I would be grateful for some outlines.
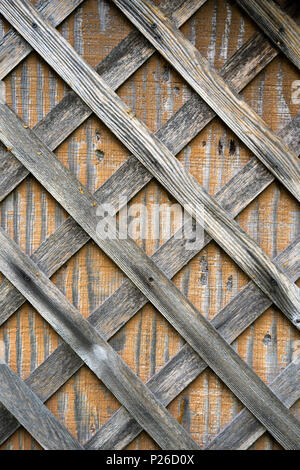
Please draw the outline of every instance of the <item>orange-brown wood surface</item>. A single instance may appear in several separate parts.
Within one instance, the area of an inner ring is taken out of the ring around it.
[[[191,96],[190,88],[159,54],[155,53],[117,92],[153,132],[159,129]],[[114,336],[110,342],[136,374],[145,382],[173,356],[184,343],[181,337],[151,305],[147,304]],[[199,310],[210,319],[247,284],[248,278],[213,241],[193,259],[173,280]],[[207,369],[167,407],[201,446],[205,446],[242,408],[241,404],[213,372]],[[71,135],[55,152],[58,157],[90,191],[94,191],[117,170],[130,154],[98,118],[92,116]],[[1,225],[28,255],[67,218],[67,214],[33,177],[27,177],[0,205]],[[219,119],[215,118],[179,155],[179,159],[212,196],[254,156]],[[121,405],[85,365],[45,404],[83,445]],[[258,28],[233,1],[210,0],[181,28],[183,32],[217,70]],[[270,383],[299,353],[300,335],[282,313],[272,306],[235,341],[233,347],[266,383]],[[134,28],[120,11],[109,0],[87,0],[57,29],[93,67]],[[52,279],[85,317],[122,283],[124,275],[96,245],[89,241]],[[299,215],[297,201],[277,182],[272,184],[239,215],[237,221],[271,258],[282,252],[299,233]],[[36,53],[32,53],[4,79],[8,104],[32,127],[62,99],[69,88]],[[23,307],[0,327],[0,355],[23,380],[56,348],[60,340],[53,330],[27,302]],[[243,90],[242,97],[276,133],[299,112],[299,105],[292,102],[293,82],[300,79],[298,70],[281,53]],[[147,204],[150,225],[152,207],[157,203],[171,205],[174,201],[157,182],[153,181],[130,202]],[[0,449],[40,449],[38,445],[25,430],[19,429]],[[157,449],[153,440],[144,432],[127,447],[133,449]],[[276,449],[280,446],[266,433],[254,444],[253,449]],[[136,239],[149,255],[164,241],[163,234],[160,240]],[[1,38],[8,30],[10,25],[1,17],[0,28]],[[300,419],[300,402],[291,407],[294,414]],[[163,213],[160,222],[163,228]]]

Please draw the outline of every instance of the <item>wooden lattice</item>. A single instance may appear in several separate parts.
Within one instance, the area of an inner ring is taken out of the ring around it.
[[[0,106],[0,139],[7,148],[5,172],[0,176],[1,198],[6,197],[30,172],[71,216],[29,257],[11,239],[4,230],[0,229],[0,269],[6,278],[0,285],[0,319],[3,324],[27,299],[65,341],[23,382],[2,359],[0,367],[0,442],[6,439],[22,424],[45,449],[80,449],[84,448],[43,404],[85,363],[118,399],[123,406],[94,435],[85,445],[86,449],[119,449],[125,447],[144,429],[164,449],[199,449],[198,445],[165,407],[204,370],[208,365],[240,400],[246,406],[226,428],[210,442],[208,449],[241,449],[249,447],[267,429],[285,449],[300,449],[300,423],[288,409],[300,396],[299,360],[295,359],[268,387],[229,345],[274,302],[296,328],[300,329],[300,295],[296,283],[300,269],[298,256],[300,238],[295,239],[286,250],[272,261],[233,219],[276,178],[300,201],[299,168],[299,115],[276,136],[263,121],[237,94],[279,53],[262,33],[256,33],[217,73],[178,29],[206,0],[163,0],[159,9],[147,0],[112,0],[138,29],[124,40],[93,70],[55,29],[83,0],[41,0],[36,8],[23,0],[0,0],[0,13],[16,28],[5,36],[0,46],[0,79],[4,78],[32,49],[36,50],[73,90],[43,119],[31,130],[2,99]],[[129,200],[150,181],[155,177],[177,201],[186,207],[194,218],[202,218],[200,207],[204,206],[205,236],[200,248],[190,251],[180,237],[173,236],[150,257],[131,239],[101,237],[96,229],[99,221],[95,211],[99,204],[109,203],[118,211],[120,191]],[[114,91],[157,50],[177,70],[195,92],[186,104],[154,135]],[[252,280],[240,293],[209,322],[197,310],[170,279],[211,240],[215,240]],[[188,343],[145,385],[107,342],[147,301],[151,302]],[[90,194],[52,153],[93,111],[133,154],[94,195]],[[219,116],[256,156],[212,198],[174,156],[215,117]],[[127,274],[128,278],[86,321],[49,278],[82,247],[90,238]],[[300,37],[298,25],[274,3],[266,0],[246,1],[237,1],[298,68],[300,61]]]

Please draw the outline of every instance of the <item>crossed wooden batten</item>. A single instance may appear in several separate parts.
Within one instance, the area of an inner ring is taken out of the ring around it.
[[[299,423],[287,409],[298,396],[296,392],[288,397],[282,379],[299,383],[299,367],[295,360],[271,385],[272,392],[226,343],[232,341],[274,301],[299,329],[299,291],[293,282],[298,276],[298,266],[293,266],[294,254],[299,245],[298,239],[274,262],[268,259],[254,243],[227,214],[226,210],[235,215],[275,179],[260,163],[252,161],[221,191],[217,200],[208,196],[171,154],[176,125],[194,108],[199,107],[203,126],[214,116],[214,112],[195,96],[167,124],[159,136],[153,136],[108,86],[29,4],[0,0],[0,10],[24,37],[73,88],[76,92],[180,202],[190,204],[192,216],[197,216],[197,204],[203,203],[206,209],[207,231],[254,280],[212,321],[218,332],[207,322],[169,280],[193,255],[183,245],[181,249],[185,262],[177,260],[177,266],[168,266],[163,253],[176,248],[176,239],[171,239],[150,259],[132,240],[102,241],[96,232],[95,207],[98,200],[84,190],[47,147],[50,140],[50,150],[58,145],[51,133],[51,112],[40,126],[40,132],[45,134],[45,124],[50,123],[49,140],[39,139],[39,134],[24,128],[24,124],[4,103],[0,107],[0,138],[27,170],[14,161],[11,189],[31,171],[85,231],[81,229],[70,218],[63,226],[62,237],[72,230],[78,235],[77,245],[64,255],[68,258],[91,237],[123,270],[136,286],[127,281],[92,315],[88,324],[47,278],[60,266],[44,266],[45,251],[31,261],[1,230],[0,267],[4,274],[37,309],[74,350],[76,354],[66,345],[61,346],[31,375],[42,375],[45,364],[66,351],[72,362],[61,383],[86,362],[124,405],[96,435],[86,444],[86,448],[123,446],[144,428],[164,448],[197,448],[196,444],[163,407],[180,391],[180,386],[173,385],[167,390],[163,382],[170,376],[171,366],[183,376],[183,367],[190,363],[191,375],[184,381],[183,388],[206,367],[197,352],[251,411],[243,410],[231,425],[235,430],[230,442],[237,438],[237,428],[246,422],[247,432],[243,439],[248,444],[268,429],[285,448],[300,448]],[[105,341],[145,303],[150,300],[189,343],[148,383],[148,390]],[[195,83],[195,71],[200,74],[203,59],[157,9],[147,2],[115,1],[162,53],[177,66],[187,80],[230,125],[228,109],[221,110]],[[233,129],[297,198],[299,167],[295,156],[279,137],[269,131],[253,139],[243,126]],[[38,386],[30,375],[27,385],[7,370],[7,365],[1,364],[1,376],[14,387],[15,393],[32,394],[28,386],[33,384],[42,401],[35,395],[33,407],[21,418],[19,409],[8,398],[4,387],[0,399],[11,412],[45,448],[57,448],[57,440],[53,439],[53,426],[65,434],[64,448],[74,448],[74,441],[55,419],[45,419],[46,426],[39,437],[37,414],[49,414],[42,403],[49,392],[38,392]],[[131,67],[128,77],[154,50],[138,36],[131,35],[119,46]],[[112,315],[100,316],[98,311],[112,306],[118,312],[122,291],[136,300],[126,318],[120,311],[113,325]],[[131,170],[130,175],[140,175],[134,189],[129,190],[131,197],[152,178],[132,156],[127,166]],[[179,25],[203,3],[189,0],[175,10],[175,23]],[[230,61],[224,72],[239,90],[259,71],[250,71],[244,66],[245,75],[237,84],[230,75],[237,65]],[[3,410],[0,421],[5,429],[2,435],[5,439],[18,426],[13,417]],[[215,73],[207,69],[222,85],[223,98],[239,103],[236,96]],[[253,41],[264,42],[263,56],[266,65],[277,53],[258,35]],[[78,112],[77,125],[92,113],[77,98]],[[297,117],[285,132],[286,143],[291,143],[299,122]],[[250,130],[266,130],[262,121],[251,112]],[[200,131],[189,122],[184,124],[187,140]],[[243,189],[244,199],[242,203],[230,199],[239,184]],[[183,51],[188,70],[181,70],[175,54]],[[138,43],[144,54],[138,60],[131,51],[133,43]],[[112,192],[104,185],[98,196],[112,198]],[[24,301],[20,295],[10,312],[6,309],[6,318]],[[67,115],[73,101],[66,98],[67,108],[61,107],[61,112]],[[226,430],[215,439],[226,445]],[[284,273],[278,264],[287,259],[288,267]],[[259,181],[250,191],[244,183],[252,181]],[[12,295],[13,289],[4,283],[1,293],[7,291]],[[245,304],[255,300],[254,314]],[[170,146],[163,139],[171,128]],[[110,181],[125,178],[121,170]],[[273,168],[268,164],[271,153],[276,160]],[[189,189],[188,199],[183,198],[182,189]],[[31,50],[23,46],[22,58]],[[171,36],[175,50],[167,44]],[[112,433],[116,423],[120,425],[118,432]],[[131,397],[124,386],[125,382],[132,392]],[[262,145],[261,136],[266,137],[266,145]],[[293,151],[300,153],[296,141]],[[235,327],[233,332],[226,328],[231,324]],[[204,244],[211,240],[207,234]],[[70,127],[65,132],[65,138],[70,132]],[[63,197],[60,188],[66,188]],[[171,2],[165,2],[166,9]],[[19,60],[16,54],[14,64]]]

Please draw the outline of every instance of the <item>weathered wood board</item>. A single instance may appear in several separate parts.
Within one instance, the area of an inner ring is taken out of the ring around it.
[[[159,54],[155,53],[119,88],[118,94],[153,131],[157,131],[192,95],[191,89]],[[200,446],[206,446],[237,414],[242,406],[214,373],[207,369],[198,376],[191,373],[192,381],[167,407]],[[146,382],[183,347],[184,342],[178,334],[154,308],[147,303],[111,338],[110,343],[139,377]],[[174,278],[175,283],[199,310],[210,320],[250,281],[237,266],[214,242],[209,242]],[[212,196],[254,157],[235,135],[216,117],[190,142],[179,152],[179,160]],[[54,151],[58,157],[92,193],[109,178],[128,158],[130,153],[93,114]],[[120,406],[113,396],[85,365],[45,403],[82,445],[94,436]],[[1,203],[1,225],[28,255],[33,253],[46,238],[60,226],[68,215],[33,177],[28,176]],[[182,26],[182,31],[217,70],[259,29],[233,1],[209,0]],[[300,334],[279,310],[272,306],[251,324],[233,343],[235,349],[268,385],[300,352]],[[90,240],[60,268],[51,279],[85,317],[108,298],[124,282],[124,275]],[[266,189],[240,212],[236,220],[272,259],[281,253],[299,235],[299,214],[296,201],[279,182],[265,183]],[[134,28],[120,11],[108,0],[86,0],[58,28],[90,65],[95,66]],[[46,115],[69,91],[68,87],[35,52],[31,54],[4,78],[7,103],[32,127]],[[0,356],[24,379],[55,350],[61,340],[30,304],[26,303],[0,326]],[[299,104],[294,102],[295,81],[299,79],[299,72],[283,55],[270,53],[270,62],[242,92],[242,96],[276,133],[290,122],[299,112]],[[130,204],[145,203],[148,209],[147,220],[151,222],[151,209],[156,203],[172,204],[175,200],[153,179],[132,200]],[[22,427],[2,445],[2,449],[25,449],[40,447]],[[140,236],[137,240],[150,256],[164,241],[162,215],[160,240],[147,240]],[[157,447],[144,431],[131,442],[125,443],[130,449]],[[266,434],[252,445],[256,449],[280,447]],[[1,36],[8,32],[8,23],[1,18]],[[297,403],[291,408],[296,417],[300,417],[300,409]],[[294,136],[291,132],[290,148],[296,152]],[[0,168],[8,153],[2,147]],[[297,268],[291,278],[297,279]],[[291,258],[297,264],[297,254]],[[291,367],[291,378],[296,373]],[[178,128],[178,141],[182,137]]]

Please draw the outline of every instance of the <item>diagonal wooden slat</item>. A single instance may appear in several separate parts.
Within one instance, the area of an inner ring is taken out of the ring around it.
[[[292,18],[286,13],[272,0],[237,0],[237,2],[261,28],[265,33],[294,64],[300,70],[300,28]]]
[[[115,293],[108,298],[104,303],[91,314],[89,320],[109,340],[147,301],[138,289],[134,287],[130,281],[126,280]],[[237,338],[271,303],[261,292],[250,283],[249,288],[245,288],[242,293],[236,296],[213,320],[213,324],[229,342]],[[42,400],[46,400],[76,372],[82,364],[80,360],[67,345],[62,344],[27,379],[27,383]],[[243,208],[241,201],[247,206],[248,202],[266,186],[273,177],[258,161],[252,160],[224,187],[220,190],[216,197],[233,215],[237,215]],[[159,394],[159,399],[167,402],[172,400],[179,393],[201,372],[202,360],[187,345],[174,359],[176,374],[171,366],[173,360],[149,381],[157,384],[159,390],[165,382],[167,386],[164,397]],[[152,258],[163,271],[171,278],[197,253],[192,250],[187,250],[180,238],[175,235],[154,253]],[[297,239],[275,261],[281,265],[292,280],[296,280],[300,275],[300,269],[298,256],[300,239]],[[0,414],[0,443],[18,428],[18,423],[2,410]],[[38,259],[38,254],[53,257],[54,261],[60,257],[64,249],[72,241],[59,244],[57,254],[55,250],[56,244],[48,244],[50,237],[41,245],[41,250],[34,254],[34,259]],[[293,121],[280,132],[288,141],[293,139],[295,125]],[[6,308],[17,298],[18,290],[11,288],[12,297],[8,296],[9,301]],[[199,249],[203,248],[211,239],[207,235]],[[300,153],[300,141],[294,150]],[[45,263],[45,258],[41,257],[39,264]],[[122,426],[119,433],[125,439]],[[190,237],[188,227],[185,236]],[[107,433],[108,442],[111,438],[111,434]],[[63,232],[60,239],[65,240]],[[239,198],[235,197],[238,189]],[[77,235],[73,231],[74,235],[73,242]],[[190,367],[191,363],[198,367]],[[57,380],[52,380],[53,374]],[[103,435],[100,429],[99,436]],[[7,281],[8,287],[12,285]],[[119,439],[116,434],[115,441]]]
[[[21,292],[53,328],[72,348],[78,355],[126,408],[157,443],[164,449],[199,449],[199,447],[184,429],[171,415],[139,378],[132,371],[115,351],[102,337],[88,321],[84,319],[80,313],[27,255],[9,237],[4,230],[0,228],[0,269]],[[9,403],[11,408],[13,401],[4,396],[5,400],[4,404]],[[35,395],[29,388],[31,396]]]
[[[156,133],[157,137],[161,139],[171,151],[178,152],[211,120],[215,113],[196,94]],[[47,239],[34,254],[34,260],[42,265],[44,272],[50,276],[87,242],[89,237],[72,219],[68,219],[51,235]],[[114,205],[116,212],[119,208],[120,187],[122,196],[128,201],[152,179],[152,175],[139,162],[135,157],[131,157],[94,193],[99,203]],[[246,85],[269,61],[276,53],[263,39],[261,35],[255,35],[228,62],[222,70],[222,74],[239,89]],[[227,184],[227,197],[223,197],[221,190],[218,200],[225,209],[231,211],[235,202],[234,216],[258,195],[275,178],[257,160],[253,160],[254,164],[249,164]],[[57,141],[64,133],[65,125],[76,124],[76,109],[74,103],[81,107],[88,108],[73,92],[72,99],[65,99],[46,116],[34,129],[38,136],[52,149]],[[23,303],[21,294],[9,283],[4,281],[0,286],[0,325]],[[300,145],[300,137],[299,128],[300,116],[298,116],[279,133],[288,145],[292,146],[294,152],[299,153]],[[14,168],[18,175],[28,174],[28,170],[9,152],[5,152],[5,163],[13,158],[9,165]],[[9,174],[10,182],[19,181],[8,171],[3,171],[2,175]],[[177,131],[179,124],[181,131],[181,139],[178,139]],[[190,259],[190,249],[183,260]],[[107,71],[115,61],[111,58]],[[51,132],[51,123],[56,132]],[[249,71],[249,63],[254,68]],[[233,189],[236,183],[236,191]],[[116,55],[113,50],[112,56]],[[2,182],[0,173],[0,183]]]
[[[134,114],[132,110],[119,98],[95,72],[58,33],[50,24],[44,20],[33,7],[21,0],[15,3],[10,0],[5,2],[1,0],[0,5],[2,13],[6,16],[43,57],[71,86],[116,135],[163,185],[186,209],[195,218],[201,220],[203,215],[202,206],[204,207],[204,216],[207,231],[219,244],[259,286],[290,319],[296,323],[300,318],[300,297],[298,287],[291,283],[282,271],[278,269],[258,246],[226,213],[213,198],[206,193],[196,179],[191,176],[183,166]]]
[[[244,450],[249,448],[260,437],[265,433],[265,429],[257,420],[253,419],[253,416],[244,408],[234,419],[231,423],[222,430],[209,444],[206,448],[209,450],[226,449]],[[290,363],[288,367],[271,383],[271,387],[274,392],[285,404],[286,406],[290,407],[299,399],[300,381],[300,369],[299,358]]]
[[[5,406],[18,420],[25,428],[40,444],[44,448],[48,450],[83,450],[83,448],[79,443],[57,419],[42,402],[32,391],[9,367],[0,357],[0,400]]]
[[[89,450],[120,450],[129,445],[134,438],[139,435],[141,429],[128,414],[124,408],[120,408],[100,429],[94,436],[85,443],[85,448]],[[210,450],[246,450],[261,436],[265,433],[265,429],[247,409],[243,409],[230,424],[221,431],[211,442],[206,448]],[[157,373],[148,383],[149,387],[153,390],[157,387],[157,396],[163,400],[165,394],[168,398],[162,402],[169,403],[172,392],[166,393],[166,387],[168,382],[166,380],[173,376],[178,381],[183,380],[184,373],[190,378],[197,375],[203,371],[202,366],[192,353],[188,346],[184,346],[182,349],[168,365],[168,373],[163,378],[163,374]],[[299,399],[300,377],[299,362],[293,361],[270,385],[275,394],[284,402],[286,406],[290,407]],[[160,383],[154,383],[160,379]]]
[[[101,76],[113,89],[117,88],[155,52],[155,48],[137,31],[131,33],[113,49],[109,55],[96,67],[96,70]],[[48,146],[52,151],[63,141],[81,124],[93,113],[90,109],[74,92],[70,92],[62,100],[51,112],[34,127],[35,132]],[[28,171],[14,158],[10,152],[7,152],[0,162],[0,202],[18,184],[28,175]],[[183,2],[180,0],[163,0],[160,5],[164,11],[168,12],[172,11],[172,18],[178,26],[182,25],[206,0],[187,0]],[[272,58],[272,52],[276,55],[276,51],[269,46],[270,51],[264,53]],[[0,51],[0,70],[2,66],[1,58],[6,64],[5,57],[1,56],[1,49]],[[266,43],[264,40],[264,46],[260,45],[264,51],[266,48]],[[260,64],[260,57],[256,60]],[[133,181],[138,181],[135,177]]]
[[[158,9],[150,0],[112,0],[120,9],[172,65],[190,85],[209,105],[282,183],[300,202],[300,167],[297,158],[265,123],[261,117],[233,92],[219,74],[215,72],[209,63],[172,23],[163,12]]]
[[[189,346],[185,345],[162,369],[149,380],[147,384],[163,404],[167,405],[207,368],[205,363],[197,356]],[[229,343],[233,341],[264,311],[270,306],[270,302],[254,284],[250,282],[234,299],[213,318],[212,323]],[[128,414],[124,409],[119,409],[104,426],[100,428],[90,440],[84,446],[89,449],[121,449],[128,445],[140,433],[141,429]],[[291,406],[300,398],[300,365],[292,362],[271,384],[273,390],[284,402],[286,406]],[[226,438],[231,441],[232,449],[236,448],[236,443],[245,440],[251,444],[255,441],[258,428],[261,436],[266,430],[249,412],[245,421],[250,421],[243,432],[243,427],[236,425],[231,430],[231,438],[224,433]],[[285,265],[289,274],[294,280],[300,276],[300,265],[298,256],[300,245],[300,236],[284,253],[277,258],[278,262]],[[219,442],[216,447],[224,448]],[[231,447],[225,445],[226,449]]]
[[[84,229],[105,253],[112,258],[145,295],[229,387],[285,448],[297,448],[300,444],[300,424],[288,411],[264,383],[226,342],[211,325],[182,294],[145,253],[141,248],[130,239],[102,238],[97,230],[97,222],[95,212],[96,199],[80,186],[78,182],[57,158],[34,134],[30,129],[25,129],[23,121],[6,105],[0,103],[0,137],[6,145],[11,146],[14,154],[34,175],[41,183]],[[111,229],[107,223],[108,232],[111,236]],[[288,427],[290,434],[285,433]]]
[[[15,30],[11,29],[0,41],[0,79],[4,78],[19,63],[32,51],[31,47]],[[71,14],[84,0],[40,0],[36,5],[37,10],[55,26],[57,26]]]

